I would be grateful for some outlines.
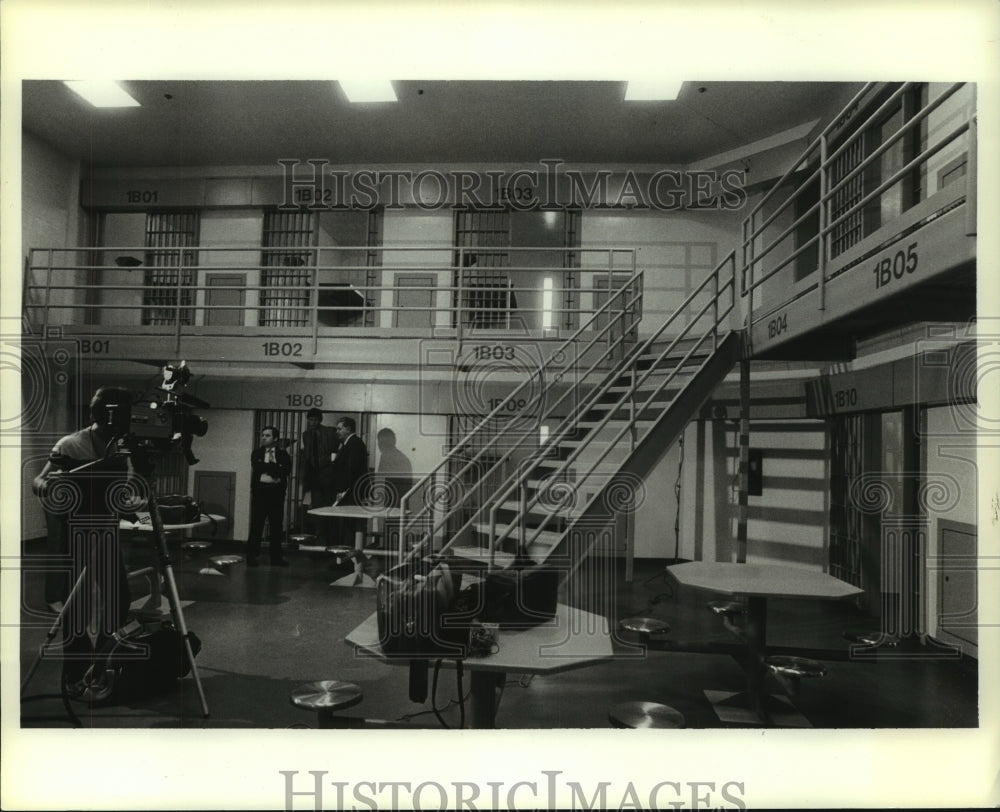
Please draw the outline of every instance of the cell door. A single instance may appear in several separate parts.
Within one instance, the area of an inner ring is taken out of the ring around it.
[[[212,326],[244,326],[244,313],[246,276],[242,274],[221,274],[211,273],[206,275],[206,301],[205,324]]]
[[[964,652],[973,656],[977,653],[978,645],[977,541],[977,528],[973,525],[941,519],[938,523],[939,527],[938,609],[938,637],[945,642],[961,646]],[[970,651],[970,644],[977,651]]]

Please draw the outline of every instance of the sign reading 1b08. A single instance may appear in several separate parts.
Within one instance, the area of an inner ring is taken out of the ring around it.
[[[905,249],[899,249],[893,255],[884,257],[876,263],[872,270],[875,277],[875,288],[879,289],[916,271],[918,266],[917,242],[913,242]]]

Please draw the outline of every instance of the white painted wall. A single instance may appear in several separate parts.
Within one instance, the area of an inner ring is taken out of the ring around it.
[[[450,268],[453,262],[451,250],[428,250],[436,246],[451,245],[454,239],[454,225],[451,210],[427,211],[415,209],[385,211],[383,223],[383,247],[397,249],[413,247],[413,250],[388,250],[383,253],[383,262],[386,269],[383,275],[383,290],[380,302],[381,310],[378,323],[380,327],[391,327],[393,322],[391,309],[394,297],[395,278],[398,273],[431,274],[435,276],[438,289],[435,301],[436,312],[434,325],[441,327],[450,327],[451,287],[452,281]]]
[[[22,255],[27,259],[32,248],[57,248],[74,247],[81,244],[80,230],[86,219],[79,206],[80,167],[78,162],[68,159],[28,132],[22,132],[22,234]],[[63,308],[50,310],[49,324],[70,324],[83,322],[81,310]],[[53,290],[49,298],[50,305],[83,303],[82,291]],[[79,283],[81,276],[79,271],[61,272],[52,278],[52,283],[70,285]],[[52,258],[55,265],[70,265],[82,260],[74,253],[59,253]],[[32,264],[49,264],[48,253],[37,252]],[[32,273],[32,283],[46,284],[46,272]],[[32,294],[31,303],[44,301],[44,293]]]
[[[124,325],[139,326],[141,321],[142,292],[140,286],[144,283],[145,273],[140,267],[127,269],[113,268],[101,271],[100,281],[105,287],[100,292],[99,303],[103,306],[98,315],[98,324],[120,326]],[[145,243],[146,214],[142,212],[116,212],[105,215],[104,222],[103,245],[118,247],[123,250],[102,252],[103,264],[114,267],[116,257],[130,256],[143,261],[143,247]]]
[[[685,299],[727,253],[737,247],[740,213],[720,211],[699,212],[620,212],[584,211],[581,220],[581,244],[583,248],[612,246],[636,249],[636,269],[644,271],[643,319],[639,334],[649,336]],[[607,260],[605,256],[583,252],[582,259],[583,268],[596,268],[593,273],[581,272],[581,288],[592,288],[600,274],[595,265],[606,272]],[[594,300],[591,294],[583,293],[580,305],[585,310],[594,308]],[[616,270],[628,272],[623,254],[615,259]],[[699,307],[705,303],[706,299],[698,302]]]
[[[194,471],[199,469],[209,471],[232,471],[236,473],[235,488],[235,504],[233,520],[233,539],[246,540],[249,528],[250,492],[250,454],[255,446],[253,430],[254,413],[250,410],[233,410],[211,409],[201,413],[209,421],[209,429],[204,437],[195,438],[193,449],[200,462],[189,471],[189,494],[194,495]]]
[[[748,561],[756,563],[780,563],[817,569],[825,569],[829,531],[828,491],[829,471],[827,433],[824,421],[752,421],[749,446],[763,450],[763,494],[748,498]],[[681,500],[682,504],[680,558],[726,561],[736,560],[738,492],[738,423],[709,421],[690,425],[686,431]],[[653,537],[668,537],[668,545],[651,546],[637,534],[637,552],[652,549],[654,557],[673,557],[675,546],[673,532],[673,490],[677,469],[677,449],[673,449],[645,484],[656,492],[642,524]],[[661,523],[667,521],[666,534]]]
[[[263,212],[258,209],[204,210],[200,216],[200,236],[199,245],[204,248],[231,248],[235,250],[215,250],[199,252],[198,284],[204,286],[207,274],[236,272],[245,275],[247,287],[260,285],[260,273],[263,220]],[[248,290],[246,294],[244,317],[244,326],[256,326],[258,319],[259,292],[255,290]],[[206,311],[196,309],[196,324],[204,324],[207,317]],[[205,301],[205,290],[199,290],[196,295],[196,305],[203,305]]]

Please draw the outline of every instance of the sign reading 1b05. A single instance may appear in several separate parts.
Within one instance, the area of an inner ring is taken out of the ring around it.
[[[913,273],[917,270],[918,264],[917,242],[913,242],[904,249],[897,250],[894,254],[886,256],[876,263],[872,270],[875,277],[875,288],[880,289],[905,276]]]

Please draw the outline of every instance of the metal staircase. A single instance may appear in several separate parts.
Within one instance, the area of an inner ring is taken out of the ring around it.
[[[642,290],[642,271],[632,276],[569,338],[448,452],[439,465],[415,484],[402,500],[404,512],[399,558],[421,551],[448,552],[459,565],[464,558],[473,567],[505,567],[519,551],[540,563],[554,555],[581,520],[613,521],[615,511],[628,504],[632,487],[663,457],[685,426],[740,357],[741,334],[725,328],[735,304],[735,257],[730,253],[659,327],[642,341],[637,338]],[[588,552],[575,545],[571,568]],[[559,421],[541,440],[540,427]],[[526,408],[510,408],[527,400]]]

